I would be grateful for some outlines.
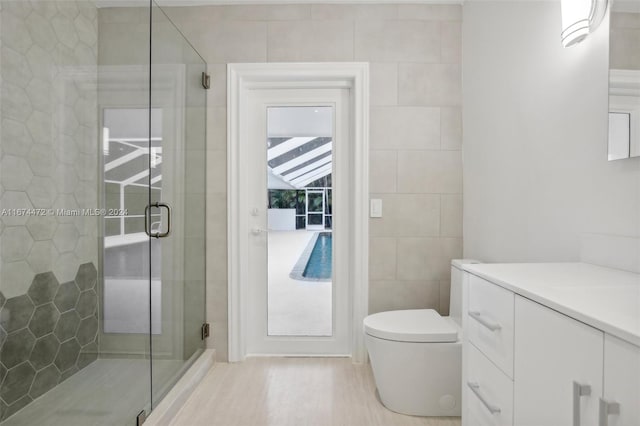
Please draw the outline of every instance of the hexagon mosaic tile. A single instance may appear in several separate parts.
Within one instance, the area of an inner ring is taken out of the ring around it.
[[[0,152],[0,211],[25,211],[33,209],[70,209],[97,208],[98,155],[97,14],[95,8],[74,1],[40,0],[3,1],[0,11],[0,91],[1,101]],[[0,421],[10,416],[97,358],[97,296],[96,292],[99,218],[76,218],[53,214],[41,215],[12,213],[0,215]],[[94,156],[85,164],[76,164],[85,160],[82,154]]]
[[[96,287],[97,271],[93,263],[85,263],[77,269],[73,280],[60,284],[55,274],[51,272],[40,273],[35,276],[26,294],[6,299],[0,292],[0,412],[3,420],[98,358],[98,323]]]
[[[0,210],[67,209],[97,208],[98,154],[97,32],[97,14],[84,12],[74,1],[38,0],[2,1],[0,33],[0,75],[1,114],[0,139],[0,180],[2,187]],[[77,225],[74,218],[52,214],[45,216],[2,214],[0,218],[0,259],[1,289],[7,297],[16,297],[25,293],[35,274],[53,270],[61,281],[71,281],[79,265],[86,262],[97,262],[97,233],[99,218],[82,218],[82,226]],[[50,244],[35,242],[50,240]]]

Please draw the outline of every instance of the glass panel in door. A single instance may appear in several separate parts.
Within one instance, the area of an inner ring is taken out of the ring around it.
[[[267,153],[268,229],[267,262],[268,266],[267,314],[268,336],[298,336],[329,337],[333,335],[333,269],[332,254],[333,248],[331,228],[325,226],[326,203],[330,197],[331,178],[333,163],[334,108],[330,106],[269,106],[267,110]]]
[[[205,139],[206,91],[202,84],[202,77],[207,68],[205,62],[177,29],[157,4],[152,4],[151,128],[158,131],[157,137],[151,138],[149,146],[149,174],[142,179],[149,184],[149,216],[148,231],[151,235],[150,255],[152,276],[150,282],[157,295],[151,302],[152,318],[157,318],[157,325],[152,328],[152,400],[154,408],[203,350],[204,342],[201,337],[201,329],[205,319]]]

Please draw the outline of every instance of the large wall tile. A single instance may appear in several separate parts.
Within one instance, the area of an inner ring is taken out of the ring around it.
[[[401,281],[393,280],[378,281],[370,281],[369,314],[374,313],[391,310],[412,309],[439,309],[439,285],[438,281],[416,280]]]
[[[392,149],[403,149],[407,150],[416,149],[440,149],[440,108],[408,107],[371,107],[371,149],[377,150]]]
[[[370,63],[370,104],[374,106],[398,105],[398,65],[395,63]]]
[[[409,237],[438,236],[440,232],[440,196],[432,194],[398,194],[396,197],[396,235],[400,237]]]
[[[462,146],[462,113],[461,108],[455,107],[441,107],[441,150],[460,150]]]
[[[460,106],[462,97],[461,80],[461,69],[459,64],[431,64],[401,63],[399,66],[399,105],[451,106]]]
[[[441,230],[440,235],[444,237],[451,237],[462,238],[462,224],[463,220],[462,216],[463,212],[463,203],[461,194],[441,194]]]
[[[185,35],[198,49],[210,63],[257,62],[265,62],[267,58],[267,23],[256,21],[219,21],[214,24],[206,21],[195,21],[182,28]]]
[[[268,62],[275,62],[333,61],[353,61],[353,26],[350,22],[338,21],[299,21],[293,22],[283,21],[281,22],[269,22],[268,27]]]
[[[461,153],[457,151],[398,151],[398,192],[407,193],[451,193],[458,194],[462,193],[462,164]]]
[[[396,182],[397,178],[397,152],[393,150],[376,151],[370,151],[370,193],[395,193],[397,188]]]
[[[396,242],[395,238],[371,238],[369,244],[369,275],[371,280],[379,280],[396,279]]]
[[[420,21],[378,20],[367,21],[356,21],[355,28],[355,59],[359,61],[388,62],[415,62],[436,63],[440,61],[441,52],[440,41],[441,36],[439,24],[434,22]]]
[[[440,271],[439,264],[441,261],[441,248],[439,238],[403,238],[398,240],[398,248],[397,277],[402,280],[419,280],[423,279],[432,280],[438,280]]]
[[[449,63],[460,64],[462,61],[462,26],[461,22],[441,22],[441,63]]]
[[[458,5],[440,5],[418,4],[402,4],[398,6],[398,15],[399,19],[418,20],[449,21],[462,21],[462,6]]]

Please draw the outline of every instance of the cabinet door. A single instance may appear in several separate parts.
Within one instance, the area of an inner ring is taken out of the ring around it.
[[[609,335],[605,335],[604,362],[604,395],[601,415],[602,419],[600,426],[613,426],[640,425],[640,348]],[[619,410],[612,409],[610,414],[606,413],[605,403],[611,403],[618,404]]]
[[[515,313],[514,424],[520,426],[597,426],[599,398],[602,394],[603,360],[603,344],[604,337],[602,332],[520,296],[516,296]],[[584,391],[580,396],[580,385]],[[585,391],[588,385],[590,392]]]

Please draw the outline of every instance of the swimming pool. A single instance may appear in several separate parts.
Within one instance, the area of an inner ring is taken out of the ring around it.
[[[290,277],[296,280],[309,281],[331,281],[332,275],[332,232],[317,232],[311,239],[290,274]]]
[[[320,232],[316,240],[312,251],[302,276],[306,278],[317,279],[330,279],[332,274],[332,233],[328,232]]]

